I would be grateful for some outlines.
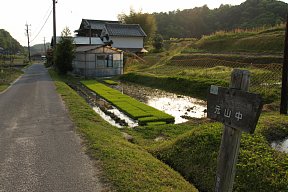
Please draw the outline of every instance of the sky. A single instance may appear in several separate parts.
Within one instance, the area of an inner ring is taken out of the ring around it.
[[[150,13],[157,12],[168,12],[168,11],[188,9],[202,6],[206,4],[210,9],[218,8],[222,4],[238,5],[244,2],[246,0],[179,0],[175,1],[169,0],[111,0],[107,1],[87,0],[82,0],[78,1],[72,0],[57,0],[56,9],[56,34],[60,36],[63,29],[68,26],[72,33],[79,28],[82,19],[109,20],[117,20],[117,16],[122,13],[129,14],[130,8],[132,8],[136,11],[143,10],[141,11]],[[26,23],[28,24],[30,41],[30,45],[39,44],[44,43],[44,37],[46,42],[50,42],[53,34],[53,27],[52,0],[4,0],[1,2],[0,21],[0,29],[4,29],[10,33],[22,46],[27,46]],[[287,3],[288,3],[288,0],[281,0]]]

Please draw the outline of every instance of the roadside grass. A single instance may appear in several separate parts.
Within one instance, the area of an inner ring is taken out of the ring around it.
[[[106,86],[105,85],[100,83],[95,80],[88,80],[84,81],[81,81],[81,83],[91,90],[93,91],[103,98],[111,103],[119,109],[135,120],[138,120],[139,125],[147,125],[147,123],[156,122],[160,122],[173,123],[174,121],[174,117],[154,108],[149,106],[134,99],[116,90]]]
[[[1,68],[0,66],[0,92],[1,92],[8,88],[12,82],[16,80],[21,74],[23,74],[24,73],[20,70],[12,68]]]
[[[50,74],[54,80],[57,91],[62,97],[69,112],[71,118],[75,124],[78,132],[82,135],[86,142],[88,152],[92,158],[97,160],[101,165],[105,179],[107,179],[112,186],[112,190],[123,192],[134,191],[132,192],[143,191],[161,191],[165,192],[170,191],[197,191],[197,189],[190,184],[178,173],[172,170],[171,168],[155,158],[145,150],[142,148],[125,140],[122,135],[120,130],[112,126],[106,122],[92,110],[82,97],[81,97],[66,84],[67,78],[58,76],[54,71],[50,70]]]
[[[144,127],[138,127],[132,130],[126,129],[125,131],[134,137],[134,142],[148,150],[155,156],[182,174],[188,180],[192,183],[201,191],[213,191],[215,186],[215,182],[217,159],[223,129],[223,125],[219,123],[214,123],[209,120],[204,119],[196,120],[189,124],[171,125],[167,125]],[[268,192],[273,191],[287,191],[288,175],[288,154],[277,151],[271,148],[270,141],[280,140],[288,136],[288,117],[274,112],[266,112],[261,115],[255,134],[251,135],[244,133],[241,140],[240,154],[236,169],[236,177],[233,191],[249,191],[253,192],[260,191]]]

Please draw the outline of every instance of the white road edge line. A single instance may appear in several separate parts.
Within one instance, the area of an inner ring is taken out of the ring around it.
[[[0,95],[6,92],[7,91],[19,80],[24,74],[21,74],[18,78],[11,83],[8,88],[7,88],[1,92],[0,91]]]

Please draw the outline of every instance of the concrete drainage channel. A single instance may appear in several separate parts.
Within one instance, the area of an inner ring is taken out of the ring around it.
[[[75,90],[78,94],[84,98],[88,104],[92,107],[94,111],[98,114],[105,120],[112,125],[118,127],[118,128],[127,127],[133,127],[138,126],[138,123],[132,119],[127,116],[109,103],[95,94],[95,93],[91,91],[81,84],[77,84],[67,83],[71,88]]]
[[[201,118],[206,117],[206,104],[204,101],[200,100],[190,97],[165,92],[160,90],[133,84],[122,84],[118,86],[112,86],[112,88],[122,91],[126,94],[146,104],[162,111],[175,117],[175,122],[176,124],[185,122],[192,118]],[[68,85],[72,88],[88,102],[95,112],[112,125],[119,128],[126,127],[134,127],[139,126],[137,122],[126,115],[108,102],[103,99],[90,90],[80,83],[74,84],[69,83]]]

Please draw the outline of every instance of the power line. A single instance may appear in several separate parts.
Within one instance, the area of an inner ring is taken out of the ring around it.
[[[39,23],[38,24],[36,29],[35,27],[36,30],[34,31],[39,31],[39,30],[44,22],[47,18],[48,15],[52,8],[52,3],[50,6],[46,11],[43,17]]]
[[[38,36],[46,24],[48,20],[49,19],[52,12],[52,10],[50,10],[50,12],[44,23],[41,28],[37,34],[30,42],[33,42]]]

